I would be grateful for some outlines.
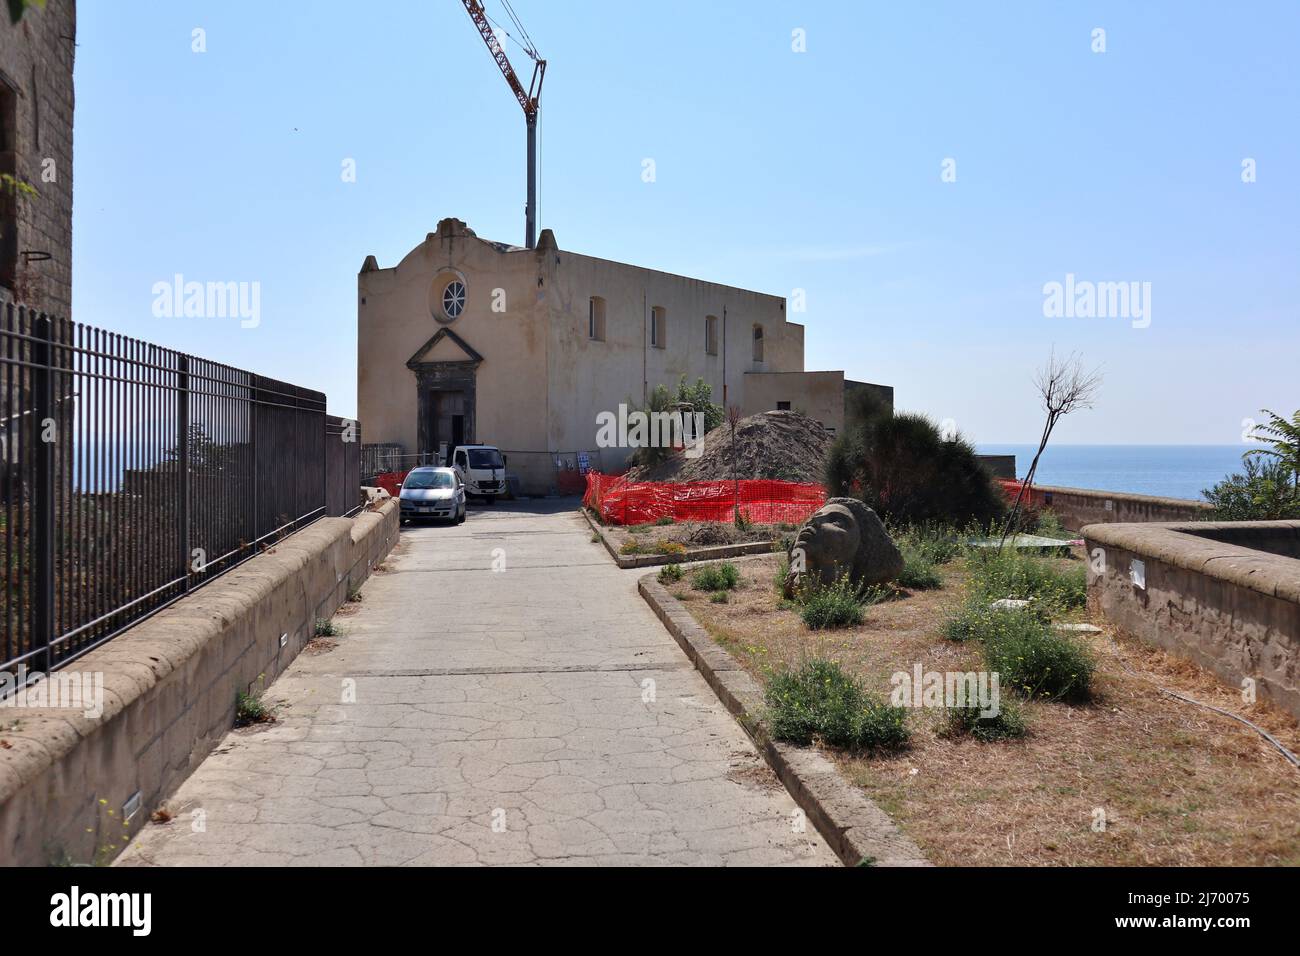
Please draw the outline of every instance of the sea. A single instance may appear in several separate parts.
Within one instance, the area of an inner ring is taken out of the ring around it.
[[[1231,473],[1242,471],[1242,454],[1252,446],[1244,444],[1230,445],[1089,445],[1049,444],[1040,461],[1034,482],[1039,484],[1190,499],[1203,499],[1202,492]],[[977,444],[979,454],[1015,455],[1017,477],[1024,478],[1037,447],[1029,444]]]

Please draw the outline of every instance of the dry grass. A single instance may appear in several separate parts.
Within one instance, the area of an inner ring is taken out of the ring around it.
[[[890,813],[936,863],[947,865],[1300,865],[1300,773],[1253,731],[1225,717],[1158,694],[1157,685],[1244,715],[1267,729],[1293,751],[1300,751],[1300,729],[1287,714],[1263,704],[1244,707],[1237,691],[1198,667],[1160,650],[1122,639],[1117,646],[1107,634],[1083,637],[1098,661],[1093,702],[1085,706],[1040,701],[1023,705],[1029,734],[1021,740],[986,743],[938,734],[939,713],[919,710],[912,713],[913,747],[896,757],[854,758],[832,753],[844,772]],[[889,675],[921,663],[926,671],[979,669],[980,648],[945,641],[938,628],[960,601],[965,574],[960,561],[941,568],[945,587],[867,608],[863,626],[839,631],[809,632],[794,610],[782,608],[774,587],[776,556],[738,562],[743,580],[728,604],[714,604],[685,585],[671,588],[698,621],[760,681],[773,669],[812,656],[831,657],[883,695],[890,691]],[[1097,809],[1105,812],[1105,832],[1093,830]]]

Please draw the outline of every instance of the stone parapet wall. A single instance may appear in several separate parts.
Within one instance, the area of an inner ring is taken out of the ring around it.
[[[1034,485],[1030,491],[1030,506],[1037,509],[1049,508],[1060,518],[1065,528],[1072,531],[1078,531],[1088,524],[1103,523],[1162,522],[1191,521],[1207,514],[1211,506],[1201,501],[1105,491],[1040,485]]]
[[[69,665],[68,672],[103,674],[104,713],[94,718],[78,710],[0,707],[0,865],[107,862],[233,727],[237,694],[257,691],[274,680],[313,636],[315,620],[329,617],[395,545],[400,530],[397,502],[389,500],[352,518],[322,518]]]
[[[1089,555],[1088,589],[1090,606],[1123,632],[1193,660],[1236,687],[1249,678],[1259,698],[1269,700],[1300,719],[1300,560],[1286,555],[1300,550],[1300,521],[1226,523],[1200,522],[1140,524],[1094,524],[1082,529]]]

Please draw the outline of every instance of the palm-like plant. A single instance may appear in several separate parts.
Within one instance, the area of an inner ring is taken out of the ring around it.
[[[1254,456],[1265,456],[1275,459],[1286,466],[1290,472],[1293,489],[1300,491],[1300,410],[1296,410],[1290,421],[1266,408],[1261,411],[1270,417],[1269,423],[1256,425],[1251,437],[1272,447],[1252,449],[1244,453],[1243,460]]]

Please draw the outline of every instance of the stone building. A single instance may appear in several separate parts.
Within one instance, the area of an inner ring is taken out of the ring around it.
[[[71,311],[71,285],[73,78],[76,30],[75,0],[49,0],[45,7],[28,6],[17,24],[12,21],[9,3],[0,10],[0,300],[18,300],[66,317]]]
[[[535,250],[480,239],[460,220],[446,219],[394,267],[382,268],[368,256],[358,277],[358,405],[365,443],[397,445],[408,455],[436,454],[442,444],[478,442],[500,446],[528,492],[554,489],[557,469],[572,469],[579,460],[607,471],[621,469],[631,448],[598,448],[598,414],[643,406],[655,386],[702,379],[712,387],[714,401],[749,413],[782,408],[803,412],[833,429],[842,428],[846,382],[842,371],[804,371],[804,326],[788,320],[786,299],[561,250],[551,230],[543,230]],[[891,405],[893,389],[876,386]]]

